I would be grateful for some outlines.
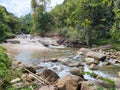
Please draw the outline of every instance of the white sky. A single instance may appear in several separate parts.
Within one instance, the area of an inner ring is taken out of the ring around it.
[[[27,14],[31,12],[31,6],[30,8],[31,2],[31,0],[0,0],[0,5],[5,6],[9,12],[13,13],[14,15],[20,17],[21,16],[25,16],[23,15]],[[59,4],[63,2],[65,0],[51,0],[51,2],[50,6],[54,7],[56,4]]]

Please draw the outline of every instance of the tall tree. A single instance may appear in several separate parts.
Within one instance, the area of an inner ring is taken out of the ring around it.
[[[46,4],[47,4],[49,0],[32,0],[31,2],[31,6],[33,10],[32,15],[33,20],[32,18],[33,22],[33,28],[32,33],[38,32],[39,33],[40,24],[39,23],[38,19],[40,16],[40,14],[44,13],[46,9]]]

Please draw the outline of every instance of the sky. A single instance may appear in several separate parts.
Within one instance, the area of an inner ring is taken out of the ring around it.
[[[31,0],[0,0],[0,5],[5,6],[9,13],[10,12],[14,14],[14,15],[18,17],[23,16],[30,13],[31,11],[31,6],[30,8],[31,2]],[[51,0],[50,6],[54,7],[56,4],[59,4],[63,2],[65,0]]]

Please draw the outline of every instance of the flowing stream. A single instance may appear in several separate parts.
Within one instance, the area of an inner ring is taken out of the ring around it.
[[[58,46],[50,45],[46,47],[51,50],[42,51],[36,50],[28,50],[22,51],[16,54],[18,55],[15,56],[16,60],[17,60],[26,64],[30,64],[39,65],[45,68],[48,68],[53,70],[61,76],[61,77],[67,75],[65,74],[70,74],[69,70],[72,68],[72,67],[65,65],[60,62],[45,62],[43,61],[48,59],[55,58],[61,59],[66,58],[72,58],[69,60],[73,60],[81,62],[82,56],[80,56],[78,57],[76,52],[77,52],[78,49],[72,48],[66,48],[62,46]],[[107,66],[103,66],[99,65],[99,69],[94,71],[89,70],[88,64],[87,66],[85,63],[86,62],[82,62],[83,65],[84,63],[84,71],[87,71],[94,72],[99,75],[101,76],[108,77],[119,77],[120,67],[118,66],[111,65]],[[18,36],[18,38],[26,38],[28,41],[28,38],[30,43],[32,42],[36,44],[34,44],[32,45],[34,46],[39,43],[38,42],[36,43],[35,40],[31,40],[31,36],[30,35],[26,36]],[[28,49],[29,48],[33,47],[29,47],[29,43],[24,43],[26,42],[22,39],[19,41],[23,43],[19,43],[22,44],[28,45]],[[83,76],[87,79],[90,79],[91,77],[87,75]],[[100,65],[102,63],[101,61]],[[45,38],[44,40],[46,40]]]

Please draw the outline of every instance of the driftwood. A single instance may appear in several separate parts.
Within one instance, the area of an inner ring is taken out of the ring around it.
[[[29,69],[24,68],[25,70],[31,74],[32,74],[33,79],[34,78],[42,84],[44,85],[48,85],[51,84],[47,81],[45,80],[47,79],[44,79],[41,77],[35,74],[28,70]]]

